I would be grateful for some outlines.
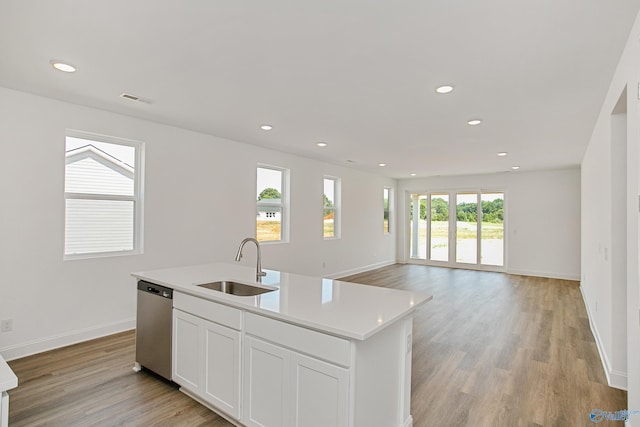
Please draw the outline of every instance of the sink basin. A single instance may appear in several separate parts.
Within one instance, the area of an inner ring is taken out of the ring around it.
[[[241,283],[233,281],[218,281],[214,282],[197,285],[201,287],[237,296],[254,296],[273,291],[276,289],[265,288]]]

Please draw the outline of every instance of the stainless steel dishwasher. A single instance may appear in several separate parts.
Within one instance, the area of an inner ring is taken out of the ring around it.
[[[171,381],[172,349],[172,303],[173,289],[140,280],[138,281],[136,335],[136,363]]]

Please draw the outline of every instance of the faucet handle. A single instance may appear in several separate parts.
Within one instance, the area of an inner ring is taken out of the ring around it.
[[[257,274],[260,276],[266,276],[267,274],[268,273],[262,271]]]

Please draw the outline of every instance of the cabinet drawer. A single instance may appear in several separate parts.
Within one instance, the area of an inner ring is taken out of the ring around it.
[[[351,359],[350,341],[345,339],[340,338],[294,325],[251,313],[245,313],[245,329],[246,333],[258,337],[312,356],[321,359],[349,368]]]
[[[211,321],[231,328],[237,330],[241,330],[242,314],[240,310],[221,304],[208,300],[178,292],[174,292],[173,307],[180,310]]]

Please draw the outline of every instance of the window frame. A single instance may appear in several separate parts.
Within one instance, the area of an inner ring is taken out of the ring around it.
[[[258,169],[265,169],[277,171],[281,173],[281,186],[280,195],[281,193],[280,203],[263,203],[261,207],[276,207],[280,209],[281,216],[280,223],[280,240],[259,240],[257,233],[257,222],[256,220],[255,238],[262,244],[268,244],[289,243],[289,208],[290,204],[289,193],[289,187],[290,173],[289,169],[277,166],[258,163],[255,168],[256,178],[254,181],[256,185],[256,195],[258,192]],[[257,213],[258,205],[258,201],[256,196],[256,211]]]
[[[64,144],[65,159],[65,167],[63,176],[64,210],[63,260],[98,258],[143,254],[143,213],[144,165],[144,142],[106,135],[71,129],[66,129]],[[95,193],[70,192],[66,191],[67,174],[66,170],[67,162],[66,158],[67,142],[68,137],[109,144],[131,147],[134,148],[133,196]],[[133,202],[133,250],[120,250],[91,252],[67,253],[67,200],[92,200]]]
[[[323,196],[322,205],[323,209],[322,212],[323,224],[322,232],[324,240],[333,240],[341,238],[341,220],[340,222],[341,214],[341,179],[334,176],[325,175],[323,178]],[[334,215],[333,232],[334,230],[333,236],[326,236],[324,233],[324,210],[332,210]],[[333,207],[324,207],[324,185],[327,180],[333,181]]]

